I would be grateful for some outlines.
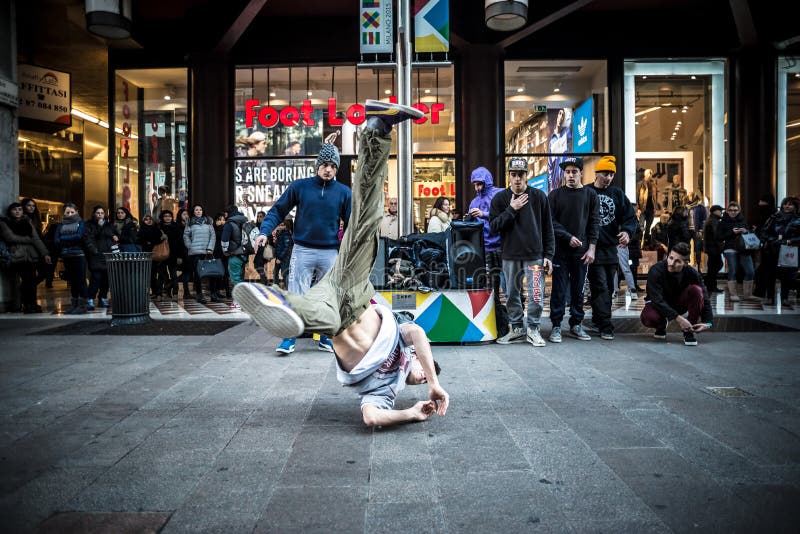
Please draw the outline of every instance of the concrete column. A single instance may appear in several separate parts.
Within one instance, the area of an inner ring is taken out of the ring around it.
[[[19,186],[18,149],[18,126],[17,111],[15,107],[0,103],[0,209],[4,217],[6,207],[12,202],[18,200]],[[14,0],[0,0],[0,78],[12,84],[17,84],[16,64],[17,60],[16,43],[16,23],[15,4]],[[0,271],[0,313],[4,312],[13,306],[15,290],[14,278],[4,271]]]
[[[744,216],[750,224],[763,224],[756,217],[759,197],[767,193],[776,194],[776,172],[775,159],[777,134],[775,121],[776,111],[776,64],[774,51],[753,47],[741,51],[731,57],[729,101],[731,105],[731,119],[729,133],[730,159],[728,200],[738,200],[742,207]]]
[[[482,165],[492,172],[498,187],[505,187],[505,175],[502,157],[504,135],[502,62],[504,55],[503,49],[493,45],[468,45],[461,50],[459,66],[457,72],[460,94],[458,99],[461,130],[456,144],[460,149],[460,166],[456,180],[458,195],[457,204],[459,213],[464,213],[475,194],[469,180],[472,170]]]
[[[229,58],[209,55],[195,57],[192,62],[191,117],[191,139],[190,202],[198,202],[204,206],[207,214],[211,216],[233,202],[231,152],[233,124],[231,113],[233,97]]]

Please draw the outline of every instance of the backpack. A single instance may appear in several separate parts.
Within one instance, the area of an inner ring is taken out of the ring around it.
[[[254,243],[258,237],[260,232],[258,227],[250,221],[247,221],[241,225],[240,245],[243,250],[243,254],[251,255],[255,253]]]

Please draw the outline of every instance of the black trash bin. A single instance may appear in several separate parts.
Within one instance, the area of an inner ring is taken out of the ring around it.
[[[112,318],[111,326],[131,324],[146,323],[151,320],[149,313],[149,292],[152,264],[152,253],[148,252],[105,253],[107,264],[111,297]]]

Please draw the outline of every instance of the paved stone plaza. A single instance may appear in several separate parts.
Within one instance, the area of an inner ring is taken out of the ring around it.
[[[87,322],[64,319],[0,319],[0,415],[0,523],[4,532],[420,532],[634,532],[797,532],[800,513],[800,315],[752,320],[745,330],[703,333],[698,347],[684,347],[680,335],[671,331],[666,343],[642,333],[619,334],[614,342],[565,340],[538,350],[528,345],[436,346],[434,354],[444,369],[440,380],[452,397],[448,416],[399,427],[371,430],[362,425],[356,396],[336,382],[333,359],[303,338],[291,357],[276,357],[275,340],[246,321],[215,335],[100,335],[80,330]],[[408,387],[398,399],[401,408],[426,397],[426,386]],[[730,397],[709,387],[734,387]],[[182,333],[194,334],[189,321]]]

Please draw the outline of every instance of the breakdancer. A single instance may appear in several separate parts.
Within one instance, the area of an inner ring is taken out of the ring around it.
[[[422,112],[410,107],[367,99],[366,106],[367,123],[361,134],[357,169],[352,182],[352,208],[350,220],[334,265],[320,282],[302,296],[278,288],[250,283],[238,284],[234,289],[233,297],[256,323],[277,337],[295,338],[307,330],[331,336],[337,363],[337,378],[343,385],[353,387],[361,397],[361,409],[364,422],[368,427],[427,420],[434,413],[444,416],[448,407],[449,397],[438,381],[438,365],[433,359],[430,344],[423,329],[414,323],[398,324],[392,312],[384,306],[370,304],[375,291],[368,279],[377,253],[383,202],[383,186],[387,173],[387,161],[391,146],[391,131],[394,124],[422,117]],[[417,402],[413,407],[403,410],[392,409],[397,395],[407,384],[428,384],[430,400]],[[263,234],[255,240],[258,247],[267,241]]]

